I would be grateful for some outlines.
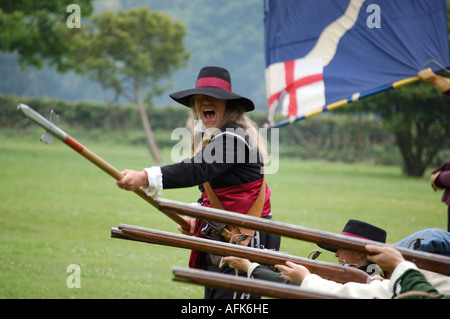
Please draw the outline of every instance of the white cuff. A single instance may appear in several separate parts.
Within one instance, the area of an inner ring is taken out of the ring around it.
[[[148,188],[146,188],[142,187],[146,194],[154,199],[158,199],[158,198],[162,197],[163,184],[162,183],[162,175],[161,168],[157,166],[153,166],[153,167],[143,169],[146,171],[148,178]]]
[[[255,268],[259,266],[261,266],[257,263],[251,263],[251,264],[248,269],[247,272],[247,277],[250,278],[252,277],[252,274]]]
[[[397,280],[409,269],[418,269],[416,265],[413,263],[408,261],[404,261],[399,264],[394,270],[390,278],[389,286],[389,290],[394,293],[397,293],[396,290],[402,288],[400,287],[394,287],[394,284],[395,286]]]

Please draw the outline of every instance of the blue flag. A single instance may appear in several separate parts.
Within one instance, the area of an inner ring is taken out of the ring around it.
[[[420,70],[431,67],[435,72],[450,66],[447,20],[447,0],[270,0],[266,0],[265,19],[266,90],[270,117],[274,114],[276,106],[282,101],[282,114],[289,118],[298,120],[339,106],[398,85],[403,82],[415,81]]]

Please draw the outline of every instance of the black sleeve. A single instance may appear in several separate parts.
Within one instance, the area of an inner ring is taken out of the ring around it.
[[[245,143],[238,138],[228,134],[224,134],[219,137],[214,139],[193,157],[178,163],[161,167],[163,179],[163,189],[188,187],[195,186],[211,180],[215,179],[231,169],[237,164],[248,161],[248,148]],[[243,158],[241,154],[246,154]]]
[[[255,268],[252,273],[252,277],[256,279],[268,280],[269,281],[287,284],[293,285],[300,286],[300,283],[292,281],[291,281],[281,278],[281,273],[272,270],[264,266],[259,265]]]
[[[444,171],[439,174],[435,181],[435,185],[441,188],[445,189],[450,188],[450,171]]]

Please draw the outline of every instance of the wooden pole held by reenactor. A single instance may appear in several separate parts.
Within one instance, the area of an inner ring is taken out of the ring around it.
[[[46,130],[46,132],[43,137],[48,135],[47,132],[67,145],[115,179],[119,180],[123,178],[123,174],[107,162],[76,140],[53,123],[25,104],[18,104],[18,110],[31,120]],[[169,217],[185,229],[189,230],[190,226],[186,221],[186,220],[177,214],[167,212],[163,212]],[[157,208],[158,204],[154,199],[146,195],[144,191],[139,188],[135,193],[150,204]],[[45,139],[41,138],[41,140],[45,141],[50,144],[52,140],[47,137]]]

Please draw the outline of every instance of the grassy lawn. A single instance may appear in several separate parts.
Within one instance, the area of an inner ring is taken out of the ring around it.
[[[136,195],[117,188],[114,180],[92,164],[59,141],[49,146],[39,142],[39,136],[19,137],[0,135],[0,243],[0,298],[202,298],[204,288],[173,282],[171,266],[187,267],[189,251],[110,238],[110,228],[124,223],[173,232],[177,232],[175,223]],[[419,179],[402,176],[400,167],[385,167],[366,164],[350,164],[281,159],[278,173],[266,177],[272,192],[272,209],[275,220],[338,233],[349,218],[361,219],[388,230],[388,242],[395,242],[418,230],[429,228],[446,228],[446,207],[440,200],[442,194],[433,192],[426,177]],[[120,170],[127,168],[138,169],[152,165],[151,157],[146,147],[105,144],[90,144],[80,140],[94,152]],[[318,248],[314,244],[282,238],[282,250],[305,258],[309,251]],[[163,197],[186,202],[195,201],[199,195],[197,188],[165,191]],[[81,272],[81,288],[68,288],[66,282],[69,275],[66,268],[71,264],[79,265]],[[325,252],[319,260],[337,262],[333,254]],[[163,155],[166,162],[171,163],[169,149]]]

